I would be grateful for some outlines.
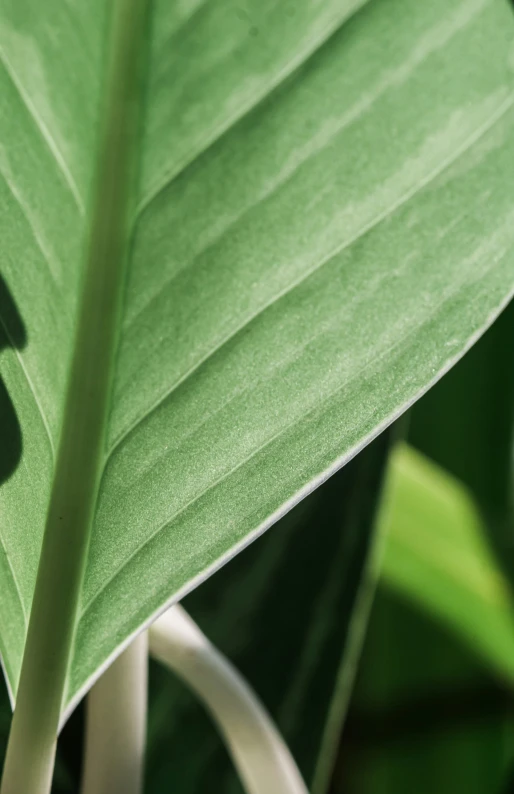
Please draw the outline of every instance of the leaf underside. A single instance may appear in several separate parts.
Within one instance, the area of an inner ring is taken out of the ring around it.
[[[369,2],[250,2],[245,13],[231,0],[179,3],[155,0],[140,155],[141,173],[102,481],[90,545],[66,701],[71,706],[112,656],[166,604],[180,597],[241,549],[376,435],[455,362],[510,298],[514,284],[514,108],[511,10],[503,0],[373,0]],[[10,689],[16,691],[62,414],[84,242],[102,80],[105,1],[71,4],[25,0],[2,6],[0,110],[4,123],[0,165],[2,270],[6,288],[0,291],[1,372],[21,437],[7,446],[12,459],[0,492],[0,590],[0,648]],[[26,339],[15,333],[21,317]]]

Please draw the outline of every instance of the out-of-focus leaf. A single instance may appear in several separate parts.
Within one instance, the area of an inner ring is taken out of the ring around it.
[[[456,366],[417,403],[412,412],[409,439],[415,446],[458,477],[471,488],[483,514],[491,544],[495,551],[497,563],[505,572],[514,588],[514,484],[513,469],[514,413],[514,368],[512,364],[514,332],[514,303],[511,303],[487,332]],[[514,774],[502,793],[509,794],[514,790]],[[514,747],[514,736],[510,741]]]
[[[512,595],[509,584],[488,543],[487,531],[476,504],[467,489],[454,478],[429,460],[405,445],[400,445],[392,455],[382,518],[382,528],[387,538],[382,574],[382,580],[450,627],[503,676],[514,684],[514,612]]]
[[[514,698],[459,636],[393,591],[380,586],[374,603],[355,691],[347,721],[332,794],[480,794],[505,794],[505,777],[512,752],[512,731],[514,727]]]
[[[374,516],[392,431],[388,431],[290,513],[276,527],[189,596],[184,604],[212,641],[229,656],[253,686],[276,721],[305,778],[317,794],[325,791],[329,782],[377,572],[377,556],[374,549]],[[156,670],[157,680],[151,700],[147,792],[157,794],[171,786],[183,794],[222,793],[240,790],[234,772],[210,721],[181,685],[170,676]]]
[[[514,486],[513,469],[514,411],[514,302],[509,305],[492,326],[462,360],[417,403],[411,413],[409,441],[471,488],[486,520],[499,562],[514,582]]]

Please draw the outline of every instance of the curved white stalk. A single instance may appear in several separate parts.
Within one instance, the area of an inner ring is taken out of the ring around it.
[[[175,605],[155,621],[149,630],[149,642],[152,655],[176,673],[202,700],[220,729],[239,774],[248,794],[307,794],[307,789],[298,769],[286,745],[263,706],[244,679],[232,665],[210,642],[181,606]]]
[[[105,672],[89,692],[87,707],[84,767],[81,794],[142,794],[143,764],[146,734],[148,648],[148,633],[143,631]]]

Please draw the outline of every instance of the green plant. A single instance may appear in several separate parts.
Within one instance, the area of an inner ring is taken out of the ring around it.
[[[252,574],[256,593],[276,588],[275,605],[292,599],[281,654],[299,642],[298,670],[281,706],[287,735],[304,707],[313,729],[299,739],[295,757],[317,792],[328,786],[378,563],[374,514],[391,437],[383,432],[466,352],[507,304],[514,290],[512,170],[514,159],[513,16],[505,0],[368,0],[283,3],[223,0],[187,4],[154,0],[98,0],[85,4],[23,0],[2,7],[2,100],[6,107],[2,154],[2,277],[0,297],[3,390],[0,395],[8,440],[3,449],[0,647],[8,685],[15,705],[1,794],[49,791],[57,733],[81,699],[119,654],[119,681],[130,681],[106,711],[94,705],[108,678],[93,689],[89,734],[133,726],[131,759],[142,755],[146,656],[137,637],[167,608],[198,586],[207,593],[208,577],[277,521],[305,528],[317,576],[286,585],[282,553],[297,553],[293,531],[274,529]],[[127,771],[125,756],[101,758],[95,750],[92,765],[105,768],[104,790],[138,791],[142,766]],[[292,613],[301,588],[321,605],[312,619]],[[335,568],[325,588],[326,546],[348,569],[342,582]],[[284,749],[291,789],[304,786]],[[269,606],[252,642],[264,638]],[[313,686],[316,656],[325,687]]]

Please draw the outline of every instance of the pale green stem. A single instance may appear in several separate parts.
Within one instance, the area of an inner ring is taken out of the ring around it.
[[[149,630],[150,650],[153,656],[174,671],[202,700],[220,729],[244,786],[248,794],[307,794],[307,789],[298,769],[286,745],[265,709],[249,686],[234,667],[209,641],[194,622],[179,605],[171,608],[153,624]]]
[[[143,765],[146,736],[147,689],[148,669],[148,634],[143,631],[105,672],[91,690],[88,696],[83,780],[80,794],[141,794],[143,781]]]
[[[88,228],[87,252],[78,309],[78,319],[58,453],[13,719],[2,779],[1,794],[47,794],[50,789],[55,744],[73,643],[78,604],[105,445],[105,433],[124,279],[124,263],[129,233],[128,224],[132,206],[132,183],[135,167],[135,143],[140,94],[139,73],[147,0],[109,0],[104,3],[110,18],[107,40],[108,59],[104,113],[105,124],[99,146],[97,183]]]

